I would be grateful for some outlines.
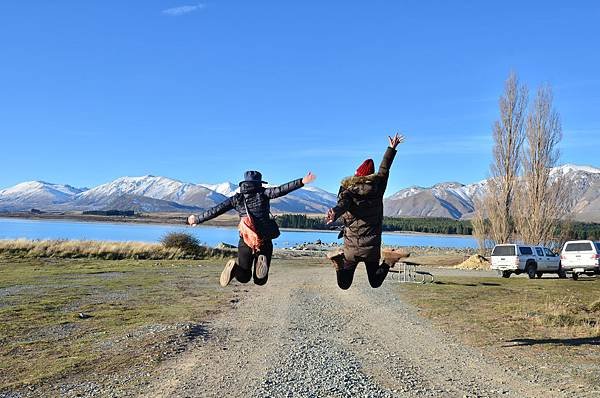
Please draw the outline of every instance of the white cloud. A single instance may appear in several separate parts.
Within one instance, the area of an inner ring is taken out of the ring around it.
[[[179,16],[187,14],[201,9],[205,7],[204,4],[198,3],[200,4],[192,5],[185,5],[177,7],[175,7],[163,10],[162,12],[164,15],[173,16]]]

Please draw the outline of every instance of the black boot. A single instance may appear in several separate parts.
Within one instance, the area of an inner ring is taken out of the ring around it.
[[[340,250],[342,249],[330,252],[327,254],[327,258],[332,262],[334,267],[336,271],[338,271],[342,268],[344,264],[345,258],[343,250]]]

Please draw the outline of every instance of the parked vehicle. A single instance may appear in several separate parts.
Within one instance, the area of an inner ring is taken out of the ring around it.
[[[502,277],[507,278],[513,273],[517,275],[525,272],[531,280],[536,277],[541,278],[544,273],[554,273],[558,274],[560,278],[565,278],[566,274],[561,267],[560,257],[549,249],[541,246],[534,246],[511,244],[501,244],[495,246],[492,252],[491,261],[491,268],[498,271]]]
[[[595,275],[600,274],[600,242],[594,242],[590,240],[581,240],[577,241],[567,241],[564,245],[561,252],[561,262],[563,269],[567,272],[571,273],[573,279],[577,280],[579,275],[583,274],[588,275]]]

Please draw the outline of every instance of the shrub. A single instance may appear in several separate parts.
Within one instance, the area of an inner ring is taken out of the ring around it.
[[[161,242],[165,248],[172,248],[179,249],[190,255],[198,254],[202,249],[199,240],[194,236],[188,233],[184,232],[169,232],[161,238]]]

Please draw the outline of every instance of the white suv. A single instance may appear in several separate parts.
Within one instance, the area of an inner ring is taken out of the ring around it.
[[[569,241],[564,244],[561,254],[561,263],[564,270],[571,273],[574,280],[577,280],[579,275],[582,274],[589,275],[600,274],[600,242],[594,242],[590,240],[582,240],[578,241]]]
[[[532,246],[512,244],[501,244],[494,247],[491,258],[491,269],[496,270],[500,273],[502,277],[507,278],[513,273],[517,274],[526,273],[531,280],[536,277],[541,278],[544,273],[557,273],[561,279],[566,276],[564,272],[561,268],[560,258],[549,249],[541,246]]]

